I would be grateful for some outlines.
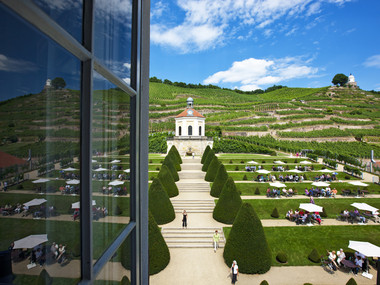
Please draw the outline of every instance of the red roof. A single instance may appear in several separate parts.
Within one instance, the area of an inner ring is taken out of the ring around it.
[[[188,108],[186,109],[178,115],[177,114],[176,118],[185,117],[195,117],[206,118],[197,111],[192,108]]]
[[[7,153],[0,151],[0,168],[6,168],[15,165],[23,165],[27,163],[27,161],[16,157]]]

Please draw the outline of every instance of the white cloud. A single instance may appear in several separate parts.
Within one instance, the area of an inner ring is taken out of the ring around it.
[[[318,69],[314,67],[308,66],[309,60],[304,60],[300,57],[286,57],[284,58],[270,60],[266,59],[259,59],[251,58],[240,61],[233,62],[232,66],[228,70],[216,72],[203,81],[204,84],[233,83],[240,83],[241,85],[239,89],[247,91],[248,90],[254,90],[259,88],[263,85],[269,85],[297,78],[312,77],[318,72]]]
[[[292,35],[299,29],[297,27],[294,27],[284,35],[288,36]]]
[[[130,70],[131,66],[131,64],[129,63],[124,63],[123,66],[124,67]]]
[[[161,45],[166,47],[170,47],[182,53],[196,52],[213,48],[232,38],[244,39],[244,36],[233,34],[248,26],[252,29],[265,29],[264,34],[270,37],[274,31],[282,32],[270,26],[282,17],[307,17],[322,12],[322,3],[331,3],[336,5],[340,5],[351,0],[235,0],[225,0],[221,1],[209,0],[177,0],[175,9],[169,9],[169,7],[162,4],[162,0],[153,5],[152,13],[151,38],[153,44]],[[293,34],[297,30],[294,28],[287,32],[287,36]],[[310,28],[318,23],[318,18],[308,27]]]
[[[5,56],[7,55],[0,54],[0,71],[15,72],[28,72],[37,70],[37,68],[33,63],[26,61],[12,58]]]
[[[366,59],[366,62],[365,60],[364,64],[366,67],[371,67],[380,68],[380,54],[376,55],[374,55]]]
[[[126,84],[130,85],[130,79],[128,76],[127,78],[123,78],[123,80]]]

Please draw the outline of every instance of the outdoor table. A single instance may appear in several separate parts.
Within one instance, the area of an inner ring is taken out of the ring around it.
[[[365,197],[365,195],[369,194],[369,191],[365,190],[358,190],[358,195],[359,197],[362,193],[363,197]]]
[[[342,264],[346,267],[350,269],[356,268],[358,266],[356,265],[355,264],[355,263],[349,260],[344,259],[344,260],[341,261],[341,265]]]
[[[351,190],[342,190],[342,192],[343,196],[347,196],[351,194]]]

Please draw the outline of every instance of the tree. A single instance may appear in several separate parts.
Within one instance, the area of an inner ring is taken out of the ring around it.
[[[338,85],[339,84],[341,86],[345,85],[348,81],[348,77],[345,75],[341,73],[337,74],[336,74],[333,79],[332,82],[334,85]]]
[[[58,89],[63,89],[66,85],[66,83],[64,79],[60,77],[55,77],[57,78],[54,78],[51,82],[52,87],[57,90]]]
[[[173,145],[170,149],[168,153],[168,154],[171,153],[172,153],[173,156],[179,164],[182,164],[182,160],[178,151],[176,147]]]
[[[152,183],[149,189],[149,209],[154,217],[157,224],[165,224],[170,222],[174,220],[175,216],[174,208],[173,207],[168,195],[159,179],[155,178]]]
[[[178,195],[179,193],[178,188],[170,172],[170,171],[166,165],[162,165],[162,167],[159,173],[158,172],[158,177],[167,193],[169,197],[174,197]]]
[[[201,159],[201,163],[204,164],[204,163],[211,148],[209,147],[211,146],[207,146],[203,154]]]
[[[272,255],[260,220],[253,208],[249,203],[243,203],[236,217],[224,248],[223,256],[226,264],[230,266],[233,260],[237,261],[239,268],[239,272],[251,274],[262,274],[270,270],[272,259]]]
[[[209,151],[206,159],[202,167],[202,171],[207,172],[209,166],[211,162],[215,156],[215,154],[213,150],[214,149],[210,149],[210,151]]]
[[[209,182],[213,182],[215,179],[220,163],[219,159],[215,156],[214,157],[209,166],[207,172],[205,176],[205,180]]]
[[[238,212],[242,204],[242,200],[236,188],[234,180],[229,176],[223,188],[218,201],[214,209],[213,214],[213,218],[218,221],[224,223],[229,224],[233,223]]]
[[[228,175],[222,162],[219,166],[217,173],[211,188],[210,195],[214,197],[219,197],[222,190],[228,178]]]

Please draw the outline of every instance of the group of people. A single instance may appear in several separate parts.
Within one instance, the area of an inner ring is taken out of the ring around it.
[[[340,267],[341,267],[345,265],[341,262],[346,259],[346,256],[342,248],[337,253],[335,251],[331,251],[331,252],[327,251],[328,256],[329,266],[331,269],[335,271]],[[354,260],[351,261],[354,263],[355,267],[352,268],[353,274],[357,275],[360,269],[364,272],[368,272],[368,261],[366,256],[358,252],[354,252]]]
[[[354,221],[358,221],[360,223],[366,223],[367,221],[366,217],[361,214],[358,209],[352,210],[354,211],[349,211],[346,209],[342,212],[341,217],[341,218],[348,221],[349,222],[354,223]]]
[[[60,170],[59,173],[60,173],[60,177],[63,179],[68,180],[79,179],[79,173],[69,172],[63,171],[65,170]]]
[[[292,188],[286,189],[287,188],[279,189],[274,189],[276,188],[270,189],[272,188],[268,187],[266,193],[267,197],[280,198],[282,197],[280,196],[290,197],[294,195],[294,192]]]
[[[80,187],[77,185],[70,185],[66,184],[68,185],[59,187],[59,189],[62,195],[63,194],[70,195],[75,195],[73,194],[78,195],[79,193]]]
[[[55,206],[49,206],[47,207],[43,204],[39,206],[33,206],[31,209],[29,206],[20,204],[21,203],[17,203],[13,206],[9,203],[7,203],[4,207],[0,207],[0,211],[1,215],[6,216],[10,216],[16,214],[21,214],[23,218],[24,217],[29,215],[32,214],[34,218],[47,218],[52,216],[56,216],[58,214]]]
[[[324,182],[326,181],[331,182],[336,180],[336,176],[335,174],[329,175],[331,174],[320,174],[322,175],[317,175],[314,177],[314,181],[319,181]]]
[[[112,194],[116,196],[123,195],[127,195],[127,188],[126,186],[120,187],[122,186],[113,186],[115,187],[109,186],[103,186],[101,192],[106,195]]]
[[[303,211],[302,209],[298,210],[297,208],[294,212],[291,208],[286,214],[286,218],[290,220],[290,221],[294,221],[297,225],[302,224],[311,223],[314,221],[316,221],[319,225],[322,223],[322,219],[319,212],[314,212]]]
[[[59,263],[61,263],[65,261],[66,257],[66,245],[59,244],[58,246],[54,241],[50,249],[52,257]]]
[[[313,187],[311,189],[305,188],[305,195],[311,197],[332,197],[336,198],[336,196],[338,192],[336,188],[331,189],[328,185],[327,187],[323,188]]]

